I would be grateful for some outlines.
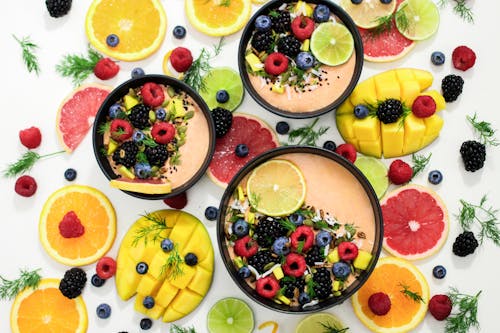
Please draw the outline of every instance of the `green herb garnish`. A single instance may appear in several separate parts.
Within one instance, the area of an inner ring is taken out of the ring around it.
[[[457,288],[451,287],[449,292],[447,294],[454,306],[458,306],[458,312],[452,313],[446,320],[445,333],[465,333],[469,332],[470,328],[473,327],[479,328],[479,323],[477,319],[477,313],[478,299],[482,291],[480,291],[474,296],[460,293]]]
[[[167,278],[175,279],[180,276],[184,274],[181,265],[184,261],[179,252],[178,248],[178,244],[174,244],[174,248],[170,251],[165,263],[161,268],[160,275],[167,274]]]
[[[332,326],[328,323],[325,324],[320,322],[324,329],[322,333],[345,333],[349,329],[348,327],[344,328],[339,328]]]
[[[0,300],[10,300],[14,298],[17,294],[26,288],[36,289],[40,281],[41,277],[38,272],[41,269],[37,269],[32,271],[24,270],[20,270],[20,277],[14,280],[10,280],[3,278],[5,277],[0,276]]]
[[[344,227],[345,230],[349,235],[350,236],[349,239],[355,238],[354,237],[356,234],[357,230],[355,225],[353,224],[345,224]]]
[[[494,137],[496,130],[492,129],[490,122],[481,121],[477,120],[477,116],[475,113],[472,117],[467,115],[466,118],[473,127],[478,134],[479,134],[480,138],[479,138],[482,143],[486,145],[488,144],[492,146],[499,146],[500,142]]]
[[[135,247],[142,238],[144,242],[144,246],[146,246],[149,240],[155,242],[158,240],[163,238],[162,235],[163,231],[172,228],[167,225],[166,218],[152,213],[146,213],[141,216],[151,223],[144,224],[137,230],[134,238],[132,244]]]
[[[12,35],[14,39],[18,42],[22,49],[22,58],[27,68],[28,72],[35,72],[38,76],[40,72],[40,67],[38,61],[38,59],[35,53],[36,49],[39,47],[31,41],[30,37],[24,37],[20,39],[14,35]]]
[[[279,224],[285,228],[287,230],[292,232],[296,230],[297,226],[287,218],[283,218],[285,219],[278,219]]]
[[[298,242],[297,247],[297,251],[299,254],[302,253],[303,248],[305,244],[305,241],[303,240],[299,241]]]
[[[393,28],[393,20],[396,20],[399,25],[399,28],[404,31],[408,30],[409,26],[409,21],[406,15],[402,9],[407,5],[403,5],[401,8],[394,12],[385,16],[378,17],[374,20],[377,24],[377,26],[369,30],[369,35],[371,38],[375,38],[384,33],[391,31]]]
[[[413,178],[419,173],[424,170],[427,165],[429,162],[432,155],[430,152],[428,156],[412,154],[412,165],[413,163],[412,169],[413,173],[412,174],[412,178]]]
[[[399,287],[400,285],[403,289],[399,291],[402,293],[406,296],[410,298],[414,301],[416,302],[420,302],[425,303],[425,302],[421,295],[416,292],[410,290],[408,286],[402,283],[399,283]]]
[[[72,83],[76,86],[80,86],[88,76],[93,73],[94,68],[98,61],[104,57],[89,46],[87,56],[79,55],[65,55],[61,62],[56,65],[56,71],[64,77],[69,77],[72,79]]]
[[[176,166],[181,164],[181,154],[177,151],[170,157],[169,164],[172,166]]]
[[[312,146],[316,146],[316,143],[320,136],[327,132],[327,130],[330,128],[322,126],[317,130],[314,129],[314,127],[320,118],[316,118],[311,124],[292,130],[288,135],[288,140],[290,144],[305,145]],[[298,139],[298,143],[294,141]]]
[[[316,297],[316,292],[315,294],[314,288],[317,284],[312,277],[313,276],[308,276],[311,278],[307,279],[306,280],[307,292],[308,294],[311,298],[312,299]]]
[[[410,22],[404,11],[404,8],[408,5],[406,4],[405,4],[399,8],[395,13],[395,19],[397,26],[398,30],[403,31],[403,32],[408,31],[408,30],[410,26]]]
[[[448,1],[452,1],[455,3],[453,9],[454,12],[467,22],[470,23],[474,23],[474,18],[473,13],[471,8],[466,5],[466,0],[450,0]],[[448,0],[439,0],[438,6],[442,8],[447,4]]]
[[[230,6],[231,0],[221,0],[219,4],[219,6],[228,7]]]
[[[65,152],[64,150],[48,154],[42,155],[30,150],[23,154],[21,158],[16,162],[8,165],[8,167],[3,172],[4,177],[14,177],[22,174],[30,170],[38,160],[44,158],[48,157]]]
[[[170,328],[169,332],[172,333],[196,333],[196,331],[194,327],[183,328],[183,327],[178,326],[175,324],[173,324]]]
[[[479,205],[469,203],[462,199],[460,201],[462,206],[458,215],[456,215],[461,226],[465,231],[470,231],[474,222],[479,222],[481,229],[479,233],[479,242],[482,243],[485,237],[490,239],[498,246],[500,246],[500,233],[498,220],[496,215],[499,211],[490,207],[486,207],[484,206],[487,200],[487,196],[485,194],[481,199]]]

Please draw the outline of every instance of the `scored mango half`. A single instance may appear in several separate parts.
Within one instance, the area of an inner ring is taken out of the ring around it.
[[[362,119],[356,118],[353,111],[355,106],[360,104],[369,105],[376,105],[380,102],[390,98],[399,100],[410,108],[417,97],[421,95],[431,96],[436,101],[436,112],[445,109],[446,103],[442,95],[436,90],[424,91],[432,85],[433,77],[430,72],[418,69],[403,68],[389,70],[373,76],[358,84],[350,95],[336,110],[336,122],[338,130],[345,141],[354,145],[358,152],[379,158],[383,156],[387,158],[398,157],[416,152],[428,145],[438,137],[443,125],[443,119],[436,113],[426,118],[419,118],[410,112],[400,121],[389,124],[384,124],[375,116],[368,116]]]

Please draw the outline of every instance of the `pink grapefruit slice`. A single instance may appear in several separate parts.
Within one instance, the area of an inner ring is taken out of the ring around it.
[[[417,185],[405,185],[391,192],[380,201],[382,211],[384,226],[384,233],[383,246],[385,250],[395,256],[409,260],[416,260],[428,257],[436,253],[444,244],[447,238],[449,227],[448,215],[446,207],[441,198],[433,191],[425,187]]]
[[[90,129],[93,125],[94,119],[101,105],[112,89],[112,87],[94,83],[81,86],[77,88],[68,96],[62,102],[58,110],[56,121],[56,128],[59,139],[64,149],[70,154],[83,140]]]
[[[258,155],[279,146],[278,138],[272,128],[262,120],[255,116],[241,113],[233,113],[233,119],[231,128],[226,135],[221,138],[217,138],[215,150],[212,160],[207,171],[209,178],[221,187],[226,187],[229,182],[238,171],[249,161]],[[245,157],[238,157],[235,153],[235,149],[238,144],[246,144],[249,150],[249,154]]]

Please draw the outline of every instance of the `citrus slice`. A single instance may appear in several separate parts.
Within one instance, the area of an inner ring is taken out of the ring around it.
[[[43,247],[52,258],[61,263],[70,266],[80,266],[89,264],[96,261],[108,252],[114,241],[116,232],[116,218],[114,209],[107,197],[101,192],[92,187],[79,185],[69,185],[63,187],[51,194],[43,206],[39,222],[39,236]],[[61,222],[70,212],[73,218],[72,223],[80,223],[83,227],[83,233],[77,237],[63,237],[59,228]],[[78,219],[73,219],[75,214]]]
[[[56,130],[60,141],[66,151],[70,154],[81,143],[90,129],[93,125],[94,119],[101,105],[112,89],[112,87],[96,84],[83,85],[77,88],[68,96],[62,102],[58,110],[56,118]]]
[[[355,314],[364,325],[374,332],[379,333],[402,333],[410,331],[419,325],[426,315],[430,293],[429,287],[425,278],[416,266],[402,259],[391,257],[386,257],[378,260],[376,267],[368,279],[358,291],[353,295],[351,299]],[[391,306],[389,312],[384,315],[376,315],[369,309],[368,300],[371,295],[380,292],[384,293],[390,298]],[[420,296],[423,300],[415,300],[408,296],[404,291],[405,289]]]
[[[136,0],[132,1],[124,0],[94,0],[87,11],[85,23],[86,34],[91,44],[99,51],[111,57],[126,61],[134,61],[146,58],[157,50],[163,41],[166,31],[167,21],[163,6],[159,0]],[[119,40],[119,44],[113,47],[108,46],[106,42],[107,37],[112,34],[116,35]]]
[[[210,36],[224,36],[232,34],[242,29],[249,19],[251,14],[252,6],[251,0],[185,0],[185,12],[190,23],[198,30]]]
[[[345,328],[345,326],[335,315],[328,313],[317,313],[310,315],[306,317],[300,321],[296,328],[295,333],[300,333],[323,332],[336,332],[337,330],[341,330]]]
[[[432,0],[405,0],[398,8],[396,15],[396,25],[399,31],[407,38],[413,40],[423,40],[432,36],[438,30],[440,19],[439,11],[437,6]]]
[[[231,68],[227,67],[218,67],[211,70],[202,78],[202,85],[206,89],[200,89],[199,93],[211,110],[217,107],[221,107],[233,111],[239,106],[243,98],[243,92],[244,92],[242,80],[238,72]],[[229,96],[228,102],[221,103],[217,102],[216,95],[219,90],[225,90]]]
[[[10,319],[12,333],[47,332],[70,333],[82,333],[87,332],[88,320],[86,306],[81,296],[71,299],[64,296],[59,289],[60,279],[45,278],[41,280],[37,288],[26,288],[16,296],[11,308]]]
[[[228,297],[217,301],[208,312],[207,320],[208,330],[211,333],[225,333],[229,332],[234,333],[249,333],[253,331],[254,325],[254,317],[251,308],[242,300],[235,298]]]
[[[352,35],[348,29],[342,24],[330,22],[326,22],[318,25],[318,26],[313,33],[310,40],[310,47],[311,51],[318,61],[324,64],[331,66],[339,65],[347,61],[352,55],[354,48],[354,40]]]
[[[304,177],[302,173],[298,167],[290,161],[277,159],[273,159],[263,163],[255,168],[251,173],[247,182],[247,191],[250,203],[257,211],[265,215],[272,216],[281,216],[290,215],[301,207],[305,200],[306,194],[306,185]]]
[[[444,244],[447,238],[449,228],[449,224],[447,210],[445,205],[439,196],[433,191],[425,187],[416,185],[406,185],[395,190],[386,195],[380,202],[384,224],[384,236],[383,243],[384,249],[395,256],[411,260],[415,260],[425,258],[430,256],[437,252]]]
[[[355,4],[350,0],[341,0],[340,5],[351,17],[356,25],[359,27],[367,29],[372,28],[377,26],[381,23],[379,19],[387,16],[392,14],[396,7],[396,0],[388,2],[390,3],[385,4],[378,0],[362,0],[360,4]]]
[[[389,185],[387,174],[387,166],[377,158],[365,156],[358,156],[354,164],[358,167],[368,180],[374,189],[376,194],[379,199],[384,195]]]

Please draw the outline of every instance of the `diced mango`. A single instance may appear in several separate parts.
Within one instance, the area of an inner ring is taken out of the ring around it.
[[[264,66],[263,64],[257,56],[253,53],[250,53],[245,56],[245,57],[246,62],[248,63],[254,73],[255,72],[262,71]]]
[[[280,295],[276,298],[284,304],[289,305],[291,302],[291,300],[285,296],[284,295]]]
[[[332,291],[336,292],[337,291],[341,290],[343,286],[343,283],[342,282],[338,280],[334,280],[332,286]]]
[[[131,179],[135,179],[135,174],[132,172],[126,167],[122,165],[118,170],[119,173],[126,178]]]
[[[170,238],[174,244],[186,244],[191,237],[193,232],[196,227],[196,220],[190,218],[186,218],[183,214],[183,218],[177,220],[175,226],[171,229]]]
[[[238,200],[242,202],[245,200],[245,196],[242,186],[238,186],[237,188],[238,196]]]
[[[192,267],[184,264],[181,264],[181,268],[183,272],[184,273],[180,274],[174,278],[175,277],[167,277],[168,281],[175,287],[179,289],[183,289],[187,287],[187,286],[191,281],[196,272],[195,268]]]
[[[121,255],[123,256],[118,256],[117,263],[117,272],[115,277],[115,281],[116,287],[118,294],[123,300],[127,300],[134,295],[141,276],[137,274],[135,268],[136,262],[126,255]]]
[[[147,295],[152,295],[156,294],[162,283],[162,281],[155,278],[148,274],[146,275],[142,275],[142,279],[141,277],[139,284],[137,286],[137,290],[138,294]]]
[[[400,82],[401,96],[401,101],[404,102],[407,107],[411,108],[413,103],[415,99],[420,93],[420,87],[418,82],[414,80],[410,81],[404,81]]]
[[[272,91],[276,93],[283,94],[285,90],[284,86],[280,84],[276,83],[271,87]]]
[[[181,253],[184,257],[188,253],[194,253],[197,257],[199,261],[203,261],[207,255],[209,250],[211,252],[212,246],[210,242],[210,238],[207,234],[207,232],[203,225],[198,224],[192,233],[190,238],[186,244],[185,242]]]
[[[415,78],[418,82],[420,86],[420,90],[422,91],[428,88],[432,85],[433,80],[433,76],[431,72],[424,70],[417,69],[413,69],[413,73]]]
[[[135,299],[134,308],[137,312],[141,313],[155,320],[162,316],[165,310],[165,308],[160,305],[155,301],[155,305],[150,309],[145,308],[143,304],[143,300],[148,295],[138,295]]]
[[[329,263],[334,263],[339,261],[340,260],[338,252],[338,248],[336,247],[331,251],[330,251],[326,258]]]
[[[398,99],[399,100],[401,96],[400,86],[399,82],[396,77],[395,71],[391,70],[393,71],[388,71],[374,76],[375,87],[377,94],[377,101],[383,101],[390,98]]]
[[[410,81],[416,81],[413,69],[407,68],[396,69],[395,72],[396,76],[399,82]]]
[[[139,100],[132,96],[127,94],[127,95],[124,96],[124,105],[126,109],[126,110],[130,110],[133,107],[139,103]]]
[[[189,285],[188,288],[192,290],[201,295],[205,295],[208,290],[210,287],[212,280],[212,272],[208,271],[203,268],[198,266],[196,270],[196,272]]]
[[[212,247],[209,251],[207,248],[207,254],[203,261],[198,261],[198,266],[202,267],[211,272],[213,271],[214,265],[214,252]]]
[[[155,255],[151,261],[150,262],[149,266],[148,273],[157,278],[160,278],[163,273],[165,273],[165,265],[167,261],[168,257],[168,254],[162,251],[157,251]]]
[[[369,116],[363,119],[355,119],[352,126],[353,128],[354,135],[358,140],[363,141],[379,140],[380,136],[380,130],[379,121],[377,117]]]
[[[375,86],[375,80],[371,77],[357,85],[351,94],[349,98],[350,101],[353,106],[360,104],[369,104],[376,105],[377,101],[377,92]]]
[[[178,312],[183,313],[189,313],[193,309],[201,302],[202,296],[188,289],[181,289],[175,299],[171,302],[170,307],[171,307]]]
[[[424,118],[423,117],[426,128],[425,135],[426,136],[437,136],[441,130],[444,122],[442,118],[435,114],[430,117]]]
[[[349,113],[352,114],[353,112],[354,107],[350,101],[350,99],[346,99],[335,111],[337,116],[343,114]]]
[[[293,9],[293,13],[298,15],[299,16],[301,15],[311,17],[313,13],[313,9],[312,6],[301,0],[299,0],[295,5]]]
[[[275,277],[277,280],[281,280],[284,276],[283,270],[282,270],[281,266],[277,266],[273,271],[274,272],[272,272]]]
[[[158,291],[158,292],[155,298],[157,303],[163,307],[167,307],[175,297],[178,293],[178,289],[172,285],[166,279],[162,285]]]
[[[336,117],[336,121],[337,127],[343,138],[346,140],[356,137],[354,135],[353,126],[352,126],[355,120],[357,119],[352,112],[351,113],[339,115]]]
[[[362,151],[364,153],[363,154],[379,158],[382,156],[382,151],[381,138],[376,139],[378,140],[366,141],[358,141],[359,145],[358,151]]]
[[[365,270],[367,269],[372,259],[372,255],[371,253],[364,250],[359,250],[358,252],[358,256],[355,258],[353,262],[353,266],[358,269]]]
[[[401,156],[403,152],[404,136],[404,126],[401,125],[399,121],[394,123],[386,124],[381,123],[381,134],[383,151],[384,157],[389,158],[394,157]]]
[[[305,52],[309,51],[310,45],[310,39],[305,39],[300,48],[301,51],[305,51]]]
[[[243,259],[239,256],[235,256],[233,260],[234,265],[239,269],[240,268],[244,266],[244,264]]]
[[[107,151],[106,153],[108,156],[113,154],[114,152],[117,148],[119,146],[117,142],[111,139],[110,138],[108,145]]]
[[[175,97],[172,100],[174,104],[175,113],[175,117],[184,117],[185,113],[186,115],[186,110],[184,106],[183,101],[181,98]]]
[[[412,153],[416,151],[421,148],[422,139],[425,135],[426,127],[423,119],[416,117],[413,113],[409,113],[405,119],[404,126],[404,140],[403,153],[408,154]]]
[[[170,307],[169,306],[166,310],[162,319],[163,321],[168,323],[176,321],[181,318],[185,316],[185,314],[179,312]]]
[[[446,102],[444,98],[438,91],[434,90],[430,90],[419,94],[422,95],[431,96],[434,100],[436,104],[436,112],[440,111],[446,108]]]

